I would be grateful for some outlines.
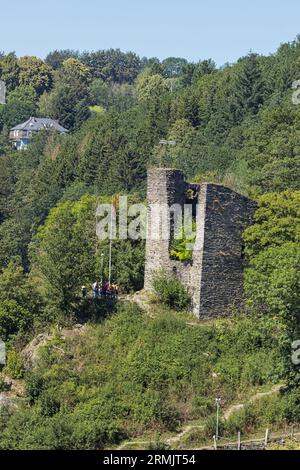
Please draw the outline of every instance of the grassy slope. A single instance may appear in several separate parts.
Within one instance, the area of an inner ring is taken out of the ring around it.
[[[222,396],[222,408],[227,410],[232,403],[246,402],[258,390],[268,390],[282,379],[283,364],[280,358],[280,339],[284,333],[284,326],[276,319],[243,317],[203,322],[191,322],[191,316],[153,306],[151,317],[132,304],[124,303],[113,316],[101,324],[92,324],[86,327],[82,334],[64,338],[57,336],[45,347],[41,348],[39,365],[27,379],[27,390],[32,399],[31,407],[26,406],[11,417],[0,441],[1,448],[99,448],[117,446],[124,440],[156,440],[161,434],[166,440],[190,421],[197,425],[206,425],[198,437],[198,443],[206,441],[214,429],[215,396]],[[269,400],[272,404],[270,410],[264,405],[255,411],[253,405],[231,417],[223,432],[227,436],[235,433],[235,427],[251,431],[260,426],[267,420],[275,422],[282,418],[278,415],[279,397]],[[173,442],[174,448],[181,443]],[[189,442],[184,435],[187,447]]]

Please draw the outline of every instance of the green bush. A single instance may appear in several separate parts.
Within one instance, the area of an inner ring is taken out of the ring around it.
[[[56,400],[54,395],[54,391],[51,391],[51,393],[46,393],[42,395],[40,403],[41,407],[41,413],[43,416],[47,416],[51,417],[52,416],[59,412],[60,408],[60,404],[58,400]]]
[[[6,364],[5,371],[8,375],[14,379],[19,379],[23,378],[24,374],[24,368],[22,359],[18,352],[14,350],[10,350],[12,351],[8,351]]]
[[[0,393],[3,392],[8,391],[10,388],[3,378],[0,377]]]
[[[225,424],[224,434],[230,437],[235,436],[238,431],[243,432],[251,431],[254,427],[257,422],[257,419],[254,411],[253,406],[249,405],[244,407],[230,415],[228,419]]]
[[[215,408],[215,404],[212,399],[207,398],[202,396],[197,396],[193,398],[192,403],[192,414],[196,417],[200,416],[203,417],[208,415],[213,412],[214,408]]]
[[[11,337],[19,332],[23,333],[29,329],[32,325],[33,317],[27,310],[20,305],[14,300],[6,300],[0,303],[0,338],[5,341],[9,340]]]
[[[160,440],[155,440],[157,441],[151,442],[149,444],[147,450],[152,450],[150,451],[159,450],[168,450],[170,448],[168,444]]]
[[[182,236],[181,238],[176,238],[172,240],[171,244],[170,255],[175,258],[182,262],[192,261],[193,255],[193,247],[195,240],[196,227],[196,223],[193,219],[192,224],[192,229],[193,233],[189,235],[185,233],[183,225],[180,229]]]
[[[204,431],[205,436],[209,438],[212,438],[215,434],[216,436],[216,425],[217,423],[216,418],[216,414],[211,416],[210,416],[207,420],[205,424]],[[225,423],[223,419],[219,417],[218,426],[218,431],[219,437],[222,437],[224,433],[225,427]]]
[[[182,284],[179,280],[174,277],[168,275],[162,271],[156,274],[153,281],[153,286],[156,293],[161,302],[166,305],[176,310],[182,310],[187,309],[190,305],[191,300],[189,294],[187,290]]]
[[[44,387],[44,379],[38,374],[31,372],[25,376],[25,389],[27,398],[30,404],[33,404],[37,399],[40,395]]]

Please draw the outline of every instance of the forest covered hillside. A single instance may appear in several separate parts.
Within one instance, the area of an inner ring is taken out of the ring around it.
[[[296,81],[300,79],[300,37],[281,45],[275,54],[267,56],[252,53],[220,68],[210,59],[192,63],[182,58],[141,58],[132,52],[124,53],[116,49],[85,52],[62,50],[49,53],[45,60],[34,57],[18,57],[13,53],[0,55],[0,78],[7,87],[6,104],[0,105],[0,337],[7,345],[7,364],[1,369],[0,390],[8,403],[0,407],[0,449],[100,449],[119,445],[122,441],[146,436],[147,441],[157,440],[156,445],[167,445],[168,436],[193,419],[199,426],[198,433],[182,446],[191,447],[211,440],[215,425],[215,396],[222,396],[224,410],[233,404],[249,400],[251,394],[281,386],[281,392],[263,402],[247,406],[219,424],[225,439],[241,431],[246,435],[270,426],[280,430],[286,424],[300,425],[299,370],[291,361],[291,342],[299,339],[300,293],[300,108]],[[244,232],[245,254],[248,265],[245,275],[247,302],[243,311],[234,311],[231,318],[201,323],[190,317],[186,291],[172,279],[158,280],[155,297],[148,300],[150,307],[138,302],[134,294],[143,288],[144,240],[115,240],[112,249],[112,279],[119,284],[121,296],[117,306],[93,301],[91,297],[91,285],[99,276],[108,277],[109,242],[97,240],[95,228],[96,207],[99,202],[110,203],[113,194],[128,195],[130,203],[145,202],[147,169],[157,165],[174,167],[183,170],[188,181],[220,183],[255,200],[258,205],[253,225]],[[32,116],[53,118],[70,131],[65,135],[44,131],[35,136],[26,150],[16,151],[9,142],[9,130]],[[35,363],[28,361],[24,352],[33,343],[39,346]],[[177,142],[166,149],[159,144],[161,138]],[[88,297],[82,297],[82,286],[88,286]]]

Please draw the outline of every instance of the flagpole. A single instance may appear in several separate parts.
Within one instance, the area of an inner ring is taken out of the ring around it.
[[[113,206],[114,198],[112,195],[111,215],[111,219],[110,232],[110,238],[109,255],[109,288],[111,285],[111,277],[112,259],[112,237],[113,219],[113,212],[114,204]]]

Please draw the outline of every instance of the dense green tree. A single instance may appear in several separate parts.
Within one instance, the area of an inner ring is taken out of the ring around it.
[[[95,79],[92,83],[89,89],[89,93],[92,105],[93,104],[99,105],[105,109],[112,109],[118,112],[123,112],[130,108],[136,104],[135,89],[134,85],[126,84],[115,84],[109,85],[100,79]]]
[[[47,64],[55,70],[59,69],[62,65],[64,61],[70,58],[73,58],[78,59],[79,55],[79,51],[69,50],[71,49],[67,49],[63,50],[55,50],[47,54],[45,61]]]
[[[0,273],[0,302],[9,301],[11,300],[22,306],[33,314],[37,314],[41,305],[41,300],[38,293],[33,279],[29,275],[25,273],[22,267],[16,262],[11,261],[5,269]]]
[[[29,119],[30,116],[35,116],[37,108],[35,102],[34,104],[25,101],[13,100],[5,106],[5,109],[3,113],[3,123],[7,128],[11,128]]]
[[[10,92],[7,99],[7,103],[2,112],[3,119],[3,123],[6,127],[10,128],[14,126],[27,120],[31,116],[36,115],[37,109],[37,96],[34,90],[31,86],[20,85]]]
[[[67,84],[59,83],[50,94],[43,96],[40,102],[40,113],[58,120],[61,125],[70,131],[75,128],[77,124],[82,122],[82,115],[85,118],[89,117],[89,112],[87,102],[81,87],[75,87]]]
[[[269,311],[275,314],[282,314],[296,317],[300,320],[300,274],[299,270],[300,260],[300,250],[299,245],[290,242],[277,247],[271,247],[264,250],[251,260],[250,266],[246,272],[246,278],[245,283],[246,291],[251,300],[251,303],[258,309],[265,311]]]
[[[192,84],[193,77],[195,69],[195,64],[191,63],[186,63],[188,64],[183,65],[181,73],[181,81],[183,88]]]
[[[110,105],[110,88],[108,84],[101,79],[94,79],[90,85],[89,89],[89,93],[92,105],[100,105],[107,109]]]
[[[148,73],[144,73],[138,78],[137,89],[137,94],[139,102],[145,102],[153,100],[153,101],[158,99],[165,93],[169,90],[168,84],[167,80],[160,75],[156,74],[153,75]]]
[[[0,174],[0,223],[8,217],[10,209],[9,206],[9,199],[14,187],[15,180],[14,165],[14,161],[11,155],[7,152],[8,154],[0,156],[1,171]]]
[[[41,97],[40,104],[40,112],[58,120],[62,126],[70,130],[80,127],[83,122],[90,117],[90,113],[88,105],[88,85],[91,79],[89,67],[83,64],[78,60],[74,58],[70,58],[65,61],[57,72],[55,84],[53,91],[49,94],[45,94]]]
[[[268,108],[261,112],[259,118],[256,123],[250,122],[245,125],[243,131],[243,144],[238,153],[236,158],[247,161],[251,172],[250,183],[257,188],[258,192],[275,191],[282,191],[286,189],[291,189],[295,190],[299,189],[300,174],[299,157],[299,107],[294,105],[289,100],[284,102],[279,106]]]
[[[20,85],[31,86],[35,91],[39,96],[45,91],[47,91],[51,88],[53,80],[53,73],[51,67],[47,65],[44,61],[33,56],[33,57],[26,56],[18,59],[18,65],[20,70],[19,75],[19,81]]]
[[[141,63],[139,57],[132,52],[123,53],[118,49],[110,49],[108,50],[101,50],[94,52],[85,52],[80,55],[79,59],[85,64],[90,67],[95,78],[100,78],[106,81],[114,83],[133,83],[141,69]]]
[[[62,67],[57,73],[57,80],[65,84],[76,87],[84,87],[88,85],[91,79],[91,72],[89,67],[83,64],[78,60],[74,58],[69,58],[62,63]]]
[[[215,62],[211,59],[207,59],[209,60],[205,60],[198,62],[195,66],[194,72],[193,74],[192,81],[195,82],[201,78],[205,75],[208,75],[213,73],[216,72],[216,66]]]
[[[0,302],[0,338],[2,341],[6,341],[12,338],[12,336],[19,332],[24,334],[30,330],[32,326],[33,320],[33,315],[27,310],[23,306],[12,300]]]
[[[247,113],[256,114],[259,110],[263,103],[264,91],[264,82],[262,73],[260,63],[256,54],[251,53],[246,57],[240,60],[235,69],[235,73],[233,85],[233,104],[235,108],[235,114],[238,121],[242,119]]]
[[[293,364],[291,360],[291,345],[293,341],[299,339],[299,328],[300,312],[299,308],[300,292],[300,277],[299,273],[300,255],[299,245],[300,229],[300,195],[299,191],[295,192],[286,191],[282,193],[267,194],[259,198],[259,207],[256,213],[254,225],[246,230],[244,237],[246,244],[246,253],[249,265],[245,273],[245,290],[248,296],[248,305],[270,318],[275,324],[284,321],[286,326],[287,338],[281,342],[281,354],[284,359],[284,371],[286,382],[291,389],[299,387],[299,367]]]
[[[11,91],[12,90],[19,85],[19,77],[20,69],[18,60],[13,52],[7,55],[0,58],[0,79],[4,81],[6,85],[7,91]]]
[[[262,251],[271,247],[276,247],[289,242],[297,244],[300,240],[300,191],[293,192],[291,191],[287,191],[280,193],[272,193],[261,196],[258,200],[258,208],[255,214],[254,224],[247,229],[244,236],[247,245],[246,252],[249,257],[254,257]]]
[[[259,308],[268,309],[275,314],[299,315],[300,283],[299,269],[300,257],[299,243],[300,237],[300,192],[285,191],[287,192],[264,195],[259,200],[259,207],[255,215],[255,223],[245,231],[244,237],[246,244],[246,252],[250,265],[246,272],[245,287],[252,303]]]
[[[44,226],[39,229],[37,241],[32,247],[33,271],[43,287],[46,297],[50,303],[56,306],[65,313],[71,313],[75,307],[81,293],[80,289],[83,284],[90,286],[95,279],[100,275],[108,277],[108,256],[109,250],[108,241],[97,241],[96,236],[95,216],[96,212],[96,197],[85,195],[77,202],[71,201],[63,202],[51,211],[47,218]],[[120,241],[116,240],[113,245],[113,268],[112,272],[113,278],[121,285],[123,290],[128,291],[141,288],[143,280],[144,248],[141,242],[128,240]],[[100,274],[100,253],[104,254],[104,271]]]
[[[0,275],[0,336],[2,340],[6,341],[10,339],[18,333],[22,333],[21,343],[25,344],[31,332],[34,322],[39,321],[42,310],[43,302],[32,278],[25,274],[22,267],[15,262],[11,261],[8,266],[4,269]]]
[[[187,65],[187,60],[183,58],[170,57],[163,60],[162,63],[164,75],[167,78],[177,77],[181,75],[183,66]]]
[[[38,244],[33,252],[34,268],[45,287],[45,294],[50,302],[66,313],[70,313],[80,293],[80,285],[85,284],[89,285],[94,276],[95,266],[94,256],[95,252],[95,227],[93,214],[95,214],[95,200],[91,197],[85,196],[78,203],[66,202],[53,209],[49,215],[44,226],[40,227],[38,234]]]
[[[27,246],[30,240],[30,234],[27,230],[27,226],[24,226],[14,218],[8,218],[0,224],[0,236],[1,240],[0,251],[0,268],[7,267],[10,261],[15,258],[21,259],[24,264],[26,263],[26,254]]]
[[[34,105],[37,99],[37,95],[33,87],[29,85],[20,85],[8,94],[7,103],[11,103],[15,101],[22,101],[30,103],[30,104]]]

